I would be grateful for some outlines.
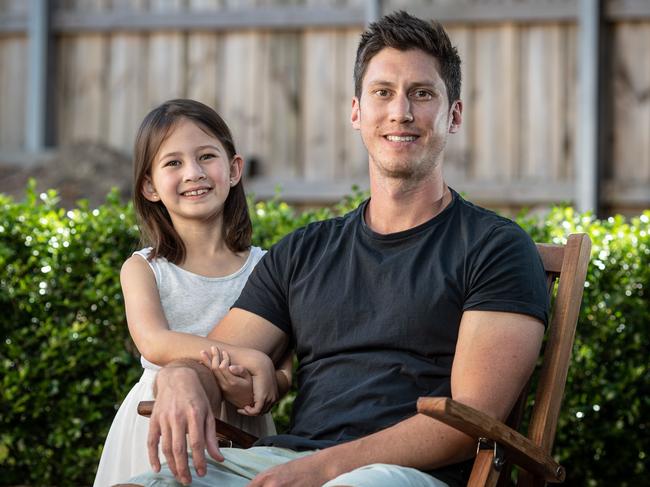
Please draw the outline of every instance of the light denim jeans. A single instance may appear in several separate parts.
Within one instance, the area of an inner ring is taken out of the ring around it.
[[[276,447],[254,447],[249,449],[225,448],[219,449],[225,458],[224,462],[218,462],[210,458],[206,451],[207,471],[205,477],[198,477],[193,470],[192,487],[243,487],[259,473],[280,464],[315,453],[315,451],[299,452]],[[448,487],[446,483],[416,469],[386,464],[375,464],[365,466],[344,474],[327,482],[323,487],[345,486],[362,487]],[[130,479],[129,483],[150,487],[179,487],[183,485],[176,481],[165,463],[164,463],[160,472],[143,474]]]

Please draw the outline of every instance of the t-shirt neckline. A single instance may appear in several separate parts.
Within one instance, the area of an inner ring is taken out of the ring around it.
[[[382,234],[375,232],[366,224],[364,214],[371,198],[366,199],[359,208],[358,218],[360,219],[361,227],[364,233],[371,238],[380,241],[395,241],[410,237],[428,229],[442,221],[446,220],[452,209],[456,204],[459,197],[458,193],[449,186],[452,197],[450,203],[439,213],[428,220],[412,228],[398,232],[387,234]]]

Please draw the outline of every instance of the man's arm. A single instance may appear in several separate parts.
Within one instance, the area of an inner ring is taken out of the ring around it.
[[[501,420],[505,419],[533,369],[540,350],[543,334],[543,326],[537,319],[524,315],[499,312],[469,311],[464,313],[460,327],[451,377],[452,397]],[[476,447],[475,441],[454,429],[426,416],[418,414],[384,430],[354,441],[322,450],[315,454],[272,469],[256,477],[250,486],[261,486],[280,481],[277,485],[319,485],[341,474],[372,463],[388,463],[428,470],[465,460],[472,456]],[[316,472],[322,475],[316,479]]]
[[[148,441],[148,449],[150,462],[154,471],[159,471],[158,445],[161,434],[163,439],[162,448],[170,468],[176,479],[184,483],[191,483],[191,476],[188,465],[186,434],[189,435],[189,443],[193,453],[193,460],[198,476],[204,476],[206,467],[204,452],[204,447],[212,457],[220,461],[222,457],[218,450],[214,433],[214,408],[218,407],[221,400],[221,396],[214,376],[208,368],[194,360],[182,359],[169,364],[158,373],[155,388],[156,400],[150,421]],[[239,309],[232,309],[216,329],[223,327],[228,340],[234,341],[239,347],[253,347],[269,355],[281,357],[287,341],[286,335],[268,321],[252,313]],[[271,375],[274,371],[270,360],[266,357]],[[230,355],[237,356],[240,349],[235,347]]]

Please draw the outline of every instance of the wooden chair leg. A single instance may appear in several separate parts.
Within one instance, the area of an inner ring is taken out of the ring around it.
[[[467,486],[468,487],[496,487],[501,472],[495,468],[495,448],[479,448]]]

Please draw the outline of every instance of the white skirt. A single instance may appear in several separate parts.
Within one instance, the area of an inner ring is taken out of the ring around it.
[[[146,444],[148,432],[149,419],[137,414],[137,406],[140,401],[153,400],[153,386],[157,370],[145,369],[139,381],[130,391],[122,403],[114,419],[106,439],[94,483],[94,487],[106,487],[125,482],[132,477],[150,470]],[[225,401],[222,405],[220,419],[259,437],[274,435],[276,431],[271,415],[267,414],[257,417],[250,417],[241,415],[236,412],[236,408]],[[160,459],[164,460],[162,453],[159,449]]]

